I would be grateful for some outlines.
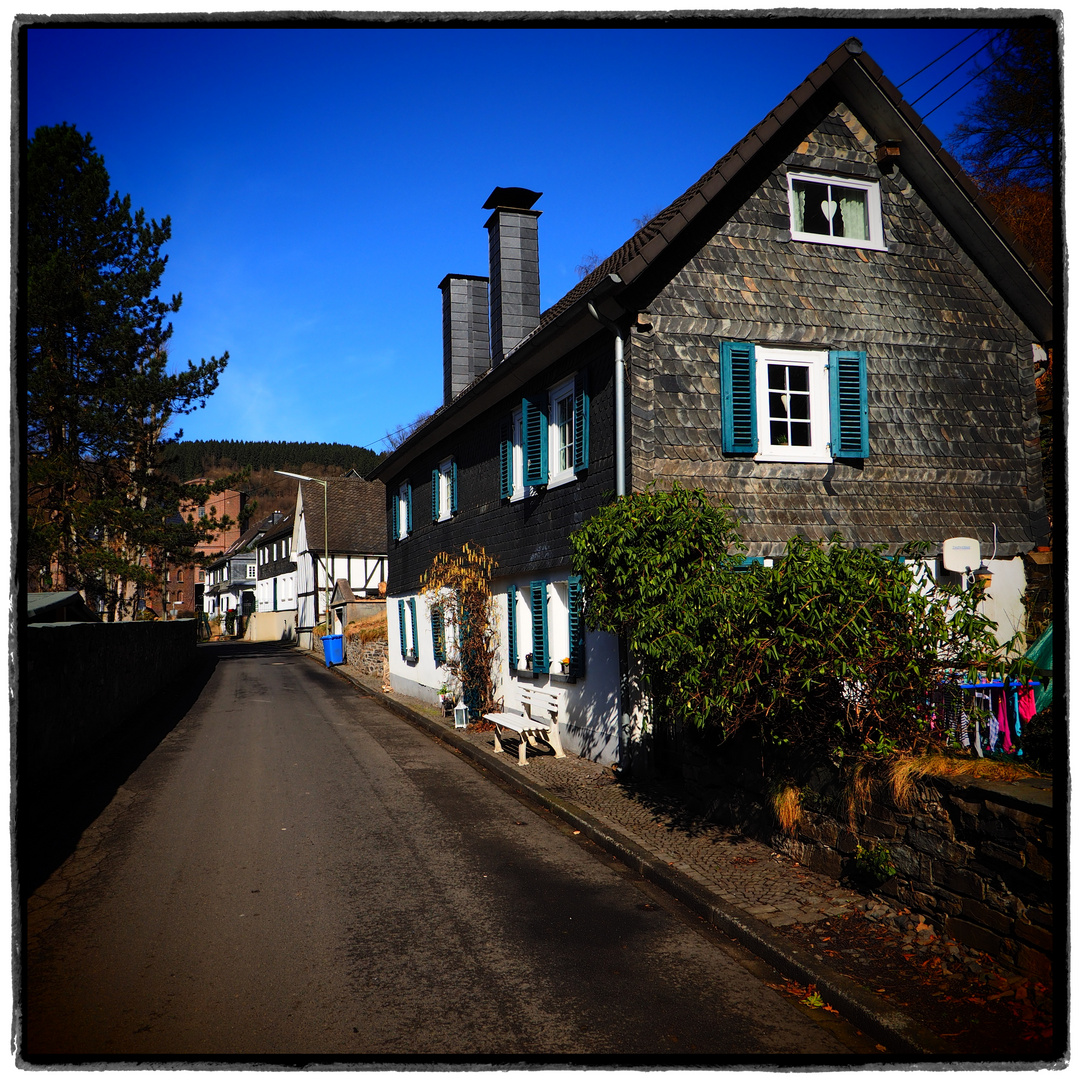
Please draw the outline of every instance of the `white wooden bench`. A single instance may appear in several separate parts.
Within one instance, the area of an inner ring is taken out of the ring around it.
[[[556,757],[565,757],[558,728],[561,695],[553,691],[524,687],[521,692],[521,703],[525,711],[524,715],[504,712],[484,714],[485,719],[495,724],[495,753],[502,753],[504,748],[499,733],[500,728],[516,732],[520,735],[518,753],[520,766],[526,765],[526,743],[539,750],[538,738],[544,739],[552,748]]]

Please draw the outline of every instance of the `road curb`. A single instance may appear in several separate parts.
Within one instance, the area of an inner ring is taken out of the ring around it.
[[[958,1057],[951,1046],[905,1014],[883,1002],[875,993],[789,942],[769,926],[722,899],[677,868],[664,863],[625,834],[599,821],[586,811],[530,780],[520,766],[508,764],[427,716],[368,686],[337,666],[331,670],[378,704],[479,764],[554,813],[647,880],[668,892],[683,904],[793,981],[813,985],[824,1001],[865,1032],[880,1041],[890,1052],[917,1060]],[[306,653],[313,660],[324,663],[315,653]]]

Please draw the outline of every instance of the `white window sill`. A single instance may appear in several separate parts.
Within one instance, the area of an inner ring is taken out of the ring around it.
[[[887,245],[873,241],[867,241],[841,237],[833,237],[823,234],[801,233],[790,229],[790,237],[792,241],[820,245],[845,247],[884,252],[888,251]]]
[[[754,458],[755,462],[770,463],[811,464],[830,464],[834,461],[833,456],[827,453],[807,455],[788,455],[777,453],[773,451],[767,451],[756,454]]]
[[[571,472],[550,477],[547,486],[549,490],[569,484],[577,481],[578,477],[575,473]]]

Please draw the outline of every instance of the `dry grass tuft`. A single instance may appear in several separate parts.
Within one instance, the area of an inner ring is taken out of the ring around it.
[[[855,830],[858,817],[865,814],[871,803],[874,779],[872,772],[866,763],[859,763],[854,768],[844,792],[847,822],[850,829]]]
[[[773,794],[771,800],[774,813],[782,831],[789,835],[794,835],[801,816],[801,792],[799,788],[789,785],[777,789]]]
[[[888,782],[893,799],[897,806],[908,810],[912,804],[915,781],[927,777],[942,777],[961,782],[984,780],[1013,780],[1024,776],[1033,775],[1031,771],[1018,763],[980,758],[956,758],[941,754],[914,756],[898,756],[890,761],[888,767]]]
[[[387,640],[387,619],[385,607],[382,607],[377,614],[351,622],[345,627],[344,634],[345,638],[350,641],[357,639],[364,644],[374,641]]]

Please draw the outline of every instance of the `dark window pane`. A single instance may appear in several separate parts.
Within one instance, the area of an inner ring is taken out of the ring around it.
[[[808,395],[792,395],[790,399],[790,413],[792,418],[796,420],[803,420],[808,421],[810,418],[810,403]]]
[[[776,446],[788,446],[787,427],[786,423],[773,421],[770,425],[770,444]]]
[[[781,390],[786,389],[786,368],[781,365],[770,364],[768,367],[768,386],[770,390]]]
[[[770,393],[769,398],[769,414],[770,418],[787,418],[788,414],[784,399],[787,396],[779,393]]]
[[[791,425],[791,433],[792,445],[797,446],[808,446],[811,444],[810,433],[810,425],[807,423],[793,423]]]
[[[809,388],[809,370],[807,367],[796,366],[788,368],[788,385],[792,390],[797,391],[807,392]]]
[[[792,187],[796,195],[796,230],[813,234],[830,235],[831,230],[829,221],[822,209],[822,204],[828,202],[828,188],[824,184],[795,180]],[[801,210],[801,221],[798,219]]]

